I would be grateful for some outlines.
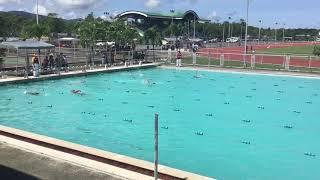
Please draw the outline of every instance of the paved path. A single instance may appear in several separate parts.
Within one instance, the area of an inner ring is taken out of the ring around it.
[[[13,180],[34,180],[38,179],[59,180],[120,180],[120,178],[113,177],[109,175],[72,164],[62,161],[54,159],[34,153],[18,149],[18,148],[0,142],[0,179]]]

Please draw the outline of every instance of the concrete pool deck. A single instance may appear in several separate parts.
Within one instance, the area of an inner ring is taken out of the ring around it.
[[[108,174],[84,167],[68,162],[47,156],[40,154],[35,153],[10,144],[0,142],[0,179],[11,180],[9,179],[16,180],[20,179],[27,180],[50,179],[56,179],[71,180],[75,179],[80,180],[121,180],[125,178],[123,178]]]
[[[82,76],[95,74],[100,73],[109,73],[114,72],[131,70],[149,68],[156,67],[162,64],[163,63],[148,63],[146,64],[137,65],[123,66],[117,66],[105,68],[100,68],[83,71],[79,71],[61,72],[60,75],[58,74],[41,75],[40,77],[36,77],[30,76],[28,78],[20,77],[12,77],[1,79],[0,77],[0,86],[3,85],[19,83],[23,83],[30,82],[46,80],[55,79],[70,78],[68,77]]]
[[[22,151],[19,153],[16,151],[12,151],[13,155],[9,152],[12,158],[14,153],[19,154],[27,152],[31,152],[40,156],[58,160],[63,162],[90,169],[97,173],[99,172],[105,174],[105,176],[111,176],[115,178],[129,179],[146,180],[153,179],[153,171],[154,167],[153,163],[110,152],[100,150],[64,141],[57,139],[36,134],[0,125],[0,144],[6,143]],[[179,180],[183,179],[198,180],[213,180],[213,178],[203,176],[175,169],[163,165],[159,165],[158,170],[160,179],[171,180]],[[4,159],[0,159],[1,163],[6,166],[11,163],[3,163]],[[13,163],[15,167],[19,167],[19,162]],[[48,172],[52,172],[52,170],[48,170]]]
[[[275,76],[290,77],[303,78],[320,79],[320,74],[312,73],[299,72],[285,71],[264,70],[249,69],[231,68],[208,67],[200,66],[188,66],[176,67],[172,65],[163,65],[159,67],[162,68],[170,69],[185,70],[195,70],[211,72],[228,73],[242,74],[251,75],[258,75]]]

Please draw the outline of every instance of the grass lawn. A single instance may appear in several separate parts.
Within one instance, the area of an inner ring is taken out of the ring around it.
[[[209,65],[209,61],[208,57],[197,57],[196,62],[197,65],[207,65],[207,66]],[[184,59],[183,57],[182,63],[185,64],[192,64],[193,60],[192,57],[185,57]],[[210,65],[220,65],[220,60],[212,59],[211,57],[210,61]]]
[[[6,67],[6,65],[10,66],[14,65],[14,67],[17,63],[17,59],[16,57],[12,58],[4,57],[4,63]],[[20,64],[24,65],[25,63],[25,58],[19,57],[18,60],[18,65],[22,65]],[[31,63],[31,59],[30,57],[30,61]]]
[[[245,67],[242,61],[225,61],[223,67],[230,68],[244,68],[249,69],[251,68],[250,64],[246,64],[248,65]],[[271,64],[256,64],[255,69],[259,69],[278,70],[284,70],[284,69],[283,65]],[[320,72],[320,69],[318,68],[312,68],[296,67],[292,67],[291,65],[290,69],[291,71],[310,72]],[[197,57],[197,61],[196,65],[203,66],[208,66],[209,62],[207,57]],[[192,57],[185,57],[182,61],[183,64],[188,65],[192,65]],[[220,61],[215,59],[211,59],[210,64],[212,66],[218,66],[220,65]],[[173,61],[172,61],[173,63],[175,62]]]
[[[257,50],[257,53],[267,54],[284,55],[282,54],[299,55],[308,55],[312,56],[313,54],[313,50],[314,46],[313,45],[309,45],[307,46],[296,46],[281,48],[273,48],[267,49]]]

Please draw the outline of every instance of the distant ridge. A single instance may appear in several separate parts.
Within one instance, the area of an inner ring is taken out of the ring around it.
[[[22,11],[10,11],[6,12],[4,11],[0,11],[0,14],[3,14],[16,16],[21,17],[25,19],[31,20],[35,20],[36,18],[36,14],[28,12]],[[67,22],[71,22],[81,20],[79,19],[74,19],[66,20],[68,19],[58,18],[61,19]],[[39,20],[42,21],[40,20],[45,20],[47,17],[48,16],[40,15],[39,16]]]

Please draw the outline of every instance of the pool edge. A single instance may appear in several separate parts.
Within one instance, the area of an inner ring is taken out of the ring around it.
[[[254,75],[269,76],[288,77],[301,78],[316,79],[320,79],[320,74],[310,73],[300,72],[282,71],[262,70],[253,69],[227,68],[211,67],[201,66],[203,67],[197,66],[189,66],[177,67],[169,65],[161,65],[160,68],[168,69],[185,70],[196,70],[209,72],[226,73],[242,74],[249,75]]]
[[[13,139],[17,141],[21,141],[28,144],[30,144],[23,148],[31,147],[33,145],[41,147],[82,158],[88,159],[97,162],[109,165],[128,171],[137,173],[140,175],[139,179],[143,178],[144,176],[148,177],[152,177],[154,167],[152,163],[127,156],[97,149],[73,143],[37,134],[13,128],[5,126],[0,125],[0,141],[15,145],[16,143],[9,142],[7,138]],[[208,180],[215,180],[211,178],[192,173],[176,169],[161,165],[159,165],[159,174],[160,178],[165,179],[173,179]],[[40,154],[45,154],[49,155],[51,154],[41,150]],[[57,159],[64,159],[62,156]],[[115,174],[122,176],[125,174]],[[67,161],[69,160],[65,159]],[[82,164],[84,166],[86,165]]]
[[[82,71],[63,72],[59,75],[57,74],[43,75],[37,78],[32,76],[29,76],[29,78],[19,77],[10,78],[4,79],[0,79],[0,86],[8,85],[11,84],[24,83],[40,81],[49,80],[60,79],[74,77],[92,75],[99,73],[110,73],[115,72],[132,70],[150,68],[156,67],[161,65],[163,63],[150,63],[146,64],[139,65],[123,66],[117,66],[113,67],[96,69],[83,71]]]

